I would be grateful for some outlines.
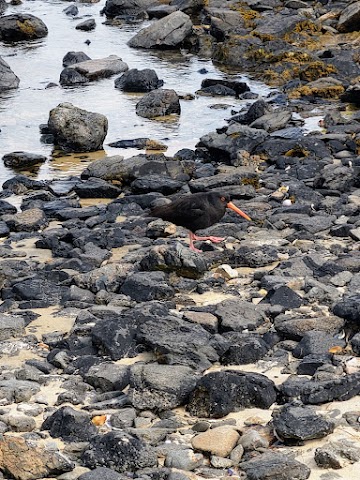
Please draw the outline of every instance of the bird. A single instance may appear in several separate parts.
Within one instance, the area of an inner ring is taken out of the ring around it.
[[[218,192],[201,192],[180,197],[169,204],[158,206],[151,209],[150,216],[157,217],[183,227],[189,230],[190,250],[197,252],[203,252],[194,246],[194,241],[203,240],[209,240],[213,243],[219,243],[225,240],[225,238],[213,236],[208,236],[202,237],[195,234],[197,230],[207,228],[216,223],[223,217],[227,208],[232,210],[247,220],[251,221],[250,217],[233,204],[229,195]]]

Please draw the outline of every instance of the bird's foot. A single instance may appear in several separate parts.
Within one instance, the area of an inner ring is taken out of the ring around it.
[[[198,253],[203,253],[203,251],[199,249],[197,249],[194,245],[190,245],[190,249],[195,252]]]
[[[193,240],[198,241],[202,240],[204,241],[208,240],[212,242],[213,243],[220,243],[224,241],[225,239],[225,237],[220,237],[212,236],[202,237],[194,235]]]

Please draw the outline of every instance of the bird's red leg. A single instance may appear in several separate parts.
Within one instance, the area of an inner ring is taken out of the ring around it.
[[[193,243],[196,238],[195,238],[196,236],[191,232],[189,232],[190,245],[190,249],[193,251],[197,252],[198,253],[202,253],[202,251],[196,248]]]
[[[193,240],[209,240],[213,243],[219,243],[225,240],[225,237],[217,237],[213,236],[201,237],[194,234],[193,235]]]

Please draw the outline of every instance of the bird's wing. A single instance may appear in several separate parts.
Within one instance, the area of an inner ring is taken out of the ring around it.
[[[194,222],[205,215],[206,211],[204,206],[195,201],[189,202],[189,197],[184,197],[188,200],[185,202],[183,202],[183,198],[177,200],[171,204],[153,208],[150,214],[179,225],[185,226]]]

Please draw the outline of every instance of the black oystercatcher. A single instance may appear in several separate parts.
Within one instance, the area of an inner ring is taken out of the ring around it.
[[[207,228],[220,220],[224,215],[227,207],[251,222],[251,218],[234,205],[230,200],[229,195],[224,194],[217,192],[207,192],[205,193],[198,193],[182,197],[174,201],[170,204],[156,207],[151,210],[150,215],[161,218],[166,221],[169,221],[179,226],[183,226],[189,230],[190,245],[190,249],[197,252],[201,252],[201,250],[196,249],[193,242],[199,240],[209,240],[214,243],[222,242],[225,238],[212,236],[204,237],[200,237],[192,233],[198,230]]]

